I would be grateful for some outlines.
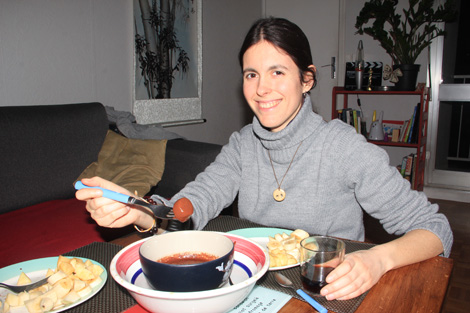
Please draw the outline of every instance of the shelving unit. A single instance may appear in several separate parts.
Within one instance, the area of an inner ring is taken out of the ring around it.
[[[417,91],[376,91],[354,90],[347,90],[342,87],[334,87],[332,94],[332,113],[331,118],[333,119],[337,118],[337,110],[348,108],[348,99],[349,95],[380,95],[384,96],[391,95],[419,96],[420,100],[419,129],[416,143],[409,143],[385,141],[368,141],[374,144],[384,146],[389,146],[413,148],[416,149],[417,157],[414,184],[412,184],[412,188],[416,190],[422,191],[424,186],[424,176],[426,157],[426,149],[427,127],[428,117],[429,95],[427,87]],[[343,103],[342,107],[337,107],[337,99],[339,95],[343,95]],[[411,102],[414,106],[415,101]]]

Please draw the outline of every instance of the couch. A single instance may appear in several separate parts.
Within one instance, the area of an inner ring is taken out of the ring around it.
[[[75,199],[73,183],[90,164],[96,161],[110,128],[110,124],[104,106],[99,103],[78,103],[72,104],[32,106],[0,107],[0,198],[3,202],[0,206],[0,267],[31,259],[58,255],[96,241],[108,241],[134,231],[133,226],[117,229],[100,227],[90,217],[85,208],[85,202]],[[164,171],[159,183],[149,191],[169,198],[182,188],[215,159],[221,148],[219,145],[180,139],[173,139],[166,142]],[[178,229],[186,226],[175,222],[171,228]]]

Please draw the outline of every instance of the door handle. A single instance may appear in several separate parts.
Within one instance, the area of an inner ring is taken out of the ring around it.
[[[336,57],[332,57],[331,62],[331,78],[334,79],[336,78]]]
[[[336,57],[331,57],[331,64],[323,65],[322,68],[325,67],[326,67],[330,66],[331,68],[331,79],[335,79],[336,77]]]

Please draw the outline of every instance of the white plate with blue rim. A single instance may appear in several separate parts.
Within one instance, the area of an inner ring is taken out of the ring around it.
[[[256,242],[268,251],[267,244],[269,241],[269,237],[273,237],[277,234],[281,234],[286,233],[284,234],[289,235],[294,231],[280,228],[258,227],[253,228],[247,228],[239,229],[227,232],[233,234],[241,236],[247,238]],[[299,262],[284,266],[274,267],[270,267],[268,271],[273,271],[286,269],[294,267],[299,266]]]
[[[56,257],[50,257],[30,260],[14,264],[0,269],[0,282],[12,285],[16,285],[19,275],[23,272],[34,282],[45,277],[48,269],[55,270],[57,266],[58,256]],[[108,274],[105,268],[99,263],[93,260],[89,261],[100,266],[104,270],[100,276],[102,280],[98,285],[94,287],[91,293],[75,302],[61,307],[55,310],[50,311],[48,312],[55,313],[62,312],[78,305],[88,300],[98,293],[102,289],[106,282]],[[6,289],[0,288],[0,301],[3,303],[8,293],[12,293]],[[17,307],[10,312],[19,313],[29,313],[25,306]],[[85,261],[90,259],[79,257],[75,257]],[[74,256],[67,256],[67,258],[74,258]]]

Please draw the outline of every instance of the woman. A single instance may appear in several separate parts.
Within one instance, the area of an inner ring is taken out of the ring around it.
[[[240,217],[272,227],[301,228],[309,232],[357,240],[364,240],[362,209],[379,219],[389,233],[404,235],[398,239],[365,251],[359,251],[347,255],[344,262],[326,277],[329,284],[320,291],[328,299],[350,299],[367,291],[389,270],[433,257],[439,254],[449,255],[452,243],[452,234],[446,218],[437,212],[437,206],[429,203],[424,194],[410,190],[410,186],[389,163],[388,156],[381,148],[368,143],[349,126],[337,120],[328,123],[312,112],[308,92],[315,84],[315,71],[307,38],[296,25],[284,19],[270,18],[257,21],[247,35],[240,51],[239,59],[243,74],[243,93],[255,116],[253,123],[234,133],[214,162],[202,173],[169,201],[169,205],[184,197],[190,200],[194,208],[192,219],[196,229],[201,229],[238,195],[238,208]],[[144,228],[150,227],[155,223],[150,215],[101,197],[101,190],[85,189],[77,192],[77,199],[87,200],[87,209],[100,226],[121,227],[132,223]],[[99,178],[83,180],[86,185],[99,186],[123,192],[130,192]]]

